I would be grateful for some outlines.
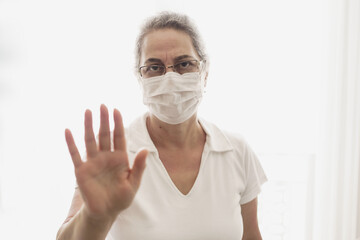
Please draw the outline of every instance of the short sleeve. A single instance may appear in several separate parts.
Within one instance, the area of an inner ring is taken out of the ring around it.
[[[244,204],[249,202],[257,197],[257,196],[261,191],[261,185],[267,181],[267,178],[263,169],[257,156],[249,146],[246,142],[244,148],[244,163],[246,180],[245,183],[245,188],[243,192],[241,194],[240,204]]]

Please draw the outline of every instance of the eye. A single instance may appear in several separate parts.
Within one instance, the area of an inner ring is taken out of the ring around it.
[[[161,66],[157,65],[151,65],[147,67],[147,71],[154,72],[162,71],[161,70]]]
[[[179,65],[181,68],[185,68],[189,67],[192,63],[189,61],[186,61],[179,63]]]

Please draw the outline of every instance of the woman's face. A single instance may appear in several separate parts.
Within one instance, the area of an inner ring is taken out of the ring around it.
[[[147,34],[144,39],[142,49],[141,56],[140,65],[158,64],[162,64],[166,66],[173,65],[180,61],[189,60],[200,60],[199,57],[194,48],[190,36],[184,32],[171,29],[162,29],[160,30],[155,30]],[[170,68],[166,71],[172,71]]]

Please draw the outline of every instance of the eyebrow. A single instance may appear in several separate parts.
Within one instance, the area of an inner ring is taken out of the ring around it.
[[[180,56],[179,56],[174,59],[175,61],[176,62],[184,59],[191,58],[195,60],[196,59],[192,56],[188,55],[182,55]]]
[[[180,61],[184,59],[190,58],[196,60],[193,56],[187,55],[183,55],[179,56],[175,58],[174,57],[174,62],[176,62]],[[161,63],[163,62],[159,59],[155,58],[150,58],[146,60],[144,64],[151,63]]]

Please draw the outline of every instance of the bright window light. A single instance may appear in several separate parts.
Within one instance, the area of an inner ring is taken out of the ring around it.
[[[224,129],[242,134],[258,154],[270,181],[264,185],[259,204],[259,220],[264,239],[303,239],[304,217],[302,211],[291,208],[296,204],[305,207],[306,197],[298,198],[299,193],[306,193],[307,175],[315,149],[317,126],[317,105],[321,73],[322,35],[321,0],[232,1],[228,0],[210,2],[188,0],[178,1],[129,1],[125,3],[113,0],[101,1],[68,0],[60,1],[35,0],[31,1],[20,0],[16,1],[4,0],[0,2],[0,225],[0,239],[54,239],[58,229],[66,217],[74,189],[75,179],[72,163],[65,144],[64,129],[71,128],[80,151],[84,152],[83,135],[83,117],[85,109],[92,109],[96,130],[99,123],[99,107],[103,102],[111,109],[116,107],[121,111],[126,125],[146,111],[137,81],[133,73],[135,38],[144,19],[162,10],[170,10],[186,13],[195,21],[206,44],[210,59],[210,70],[206,92],[198,114]],[[287,168],[290,161],[300,168]],[[301,171],[295,177],[291,171]]]

